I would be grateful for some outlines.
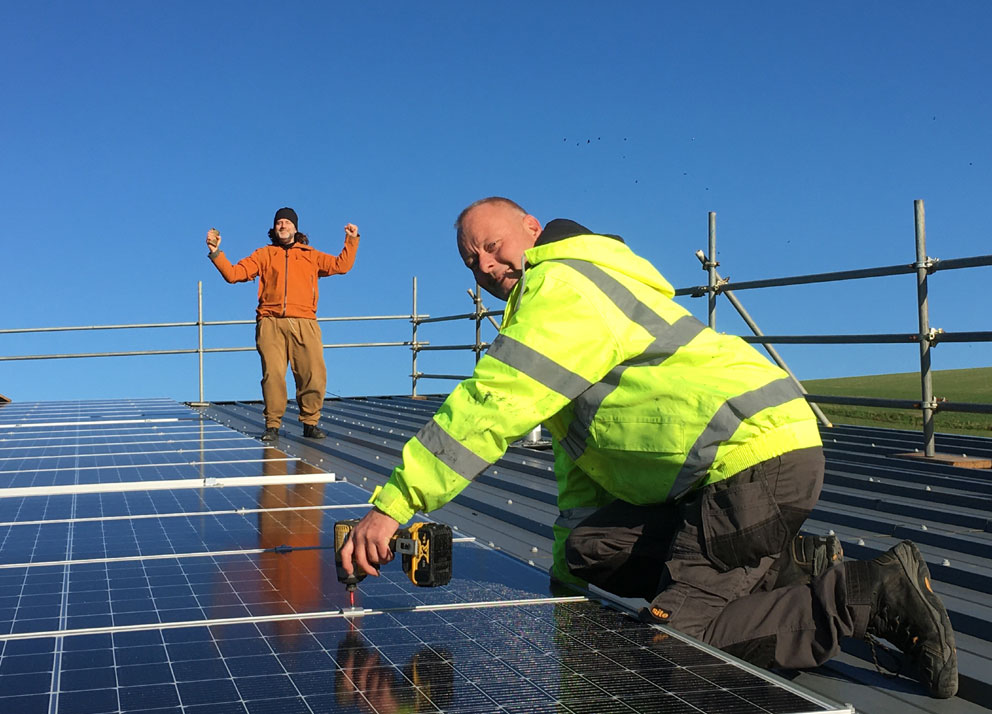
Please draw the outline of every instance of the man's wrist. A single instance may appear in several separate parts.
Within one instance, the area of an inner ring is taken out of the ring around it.
[[[368,501],[379,511],[401,524],[409,521],[415,512],[405,501],[400,491],[394,486],[388,483],[376,487]]]

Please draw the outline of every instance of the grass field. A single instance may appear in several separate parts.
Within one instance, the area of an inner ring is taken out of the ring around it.
[[[803,384],[807,391],[813,394],[919,400],[921,395],[920,377],[918,373],[891,374],[819,380],[804,380]],[[932,371],[934,397],[946,399],[951,402],[992,403],[992,367],[968,369]],[[822,404],[818,405],[831,421],[840,424],[851,424],[922,430],[922,415],[917,411],[841,405]],[[938,412],[935,417],[936,432],[979,435],[992,437],[992,415],[948,412]]]

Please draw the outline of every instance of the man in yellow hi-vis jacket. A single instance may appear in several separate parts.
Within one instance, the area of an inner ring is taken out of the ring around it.
[[[391,559],[387,539],[417,511],[430,511],[444,505],[504,454],[508,444],[542,422],[553,435],[560,516],[555,525],[554,578],[589,582],[619,595],[643,597],[651,603],[642,614],[758,664],[793,668],[814,667],[838,653],[843,636],[878,635],[900,646],[933,696],[950,697],[957,689],[956,650],[947,611],[931,589],[928,568],[914,545],[907,540],[872,561],[850,561],[828,568],[808,582],[780,578],[779,565],[820,494],[824,462],[818,428],[803,395],[787,376],[742,340],[708,329],[672,300],[675,291],[650,263],[634,254],[618,236],[594,233],[575,222],[557,219],[544,226],[511,200],[493,196],[466,207],[456,222],[459,253],[482,287],[508,302],[500,333],[469,379],[459,383],[429,423],[404,446],[402,463],[372,496],[373,509],[359,522],[341,556],[371,574],[375,565]]]

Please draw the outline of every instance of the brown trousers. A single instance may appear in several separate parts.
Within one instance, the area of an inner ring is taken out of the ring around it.
[[[318,322],[314,319],[263,317],[258,320],[256,327],[256,347],[261,359],[262,371],[261,384],[264,403],[265,428],[279,427],[286,408],[287,400],[286,375],[287,363],[291,367],[296,386],[296,399],[299,410],[299,420],[305,424],[317,425],[320,417],[326,385],[326,369],[323,357],[322,336]]]

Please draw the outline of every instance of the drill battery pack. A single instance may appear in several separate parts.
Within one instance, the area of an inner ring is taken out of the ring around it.
[[[415,585],[425,587],[443,586],[450,582],[452,571],[452,533],[450,527],[438,523],[428,522],[417,522],[406,529],[402,529],[397,540],[397,552],[402,554],[402,564],[403,570]]]

